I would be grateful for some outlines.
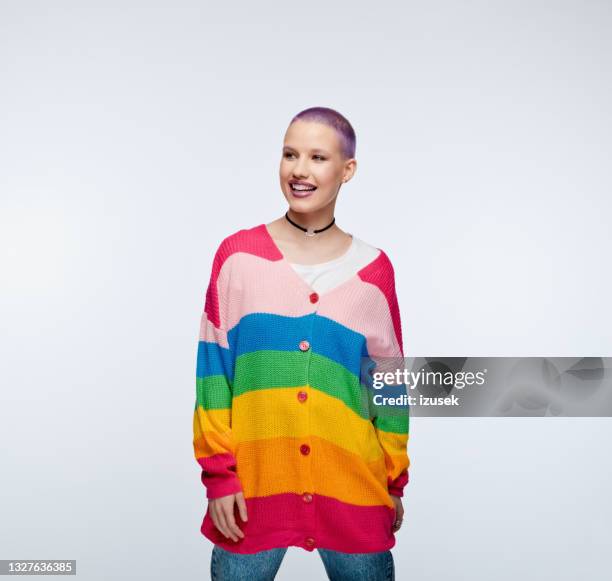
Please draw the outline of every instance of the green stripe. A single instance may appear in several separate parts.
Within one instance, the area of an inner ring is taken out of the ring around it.
[[[215,375],[202,378],[196,378],[196,406],[202,406],[205,410],[216,409],[227,409],[231,408],[232,395],[225,375]]]
[[[409,406],[405,405],[397,406],[387,402],[376,404],[374,400],[376,393],[372,393],[372,407],[374,419],[373,422],[378,429],[388,432],[392,432],[406,435],[409,431]],[[377,398],[380,402],[381,397]]]
[[[310,367],[304,364],[304,358],[309,356],[301,352],[291,352],[280,350],[261,350],[240,355],[236,360],[234,383],[234,397],[255,390],[282,387],[297,387],[308,385],[342,401],[359,416],[369,420],[370,414],[366,387],[361,385],[357,376],[349,371],[342,365],[328,358],[314,352],[310,353]]]
[[[304,364],[305,353],[283,351],[262,350],[241,355],[236,360],[233,388],[233,397],[257,390],[290,387],[299,387],[307,385],[341,401],[355,413],[366,420],[375,415],[373,422],[376,427],[383,431],[406,434],[409,432],[409,415],[406,408],[386,405],[375,406],[371,400],[374,394],[359,383],[358,377],[336,362],[316,353],[310,353],[310,383],[308,376],[309,367]],[[225,374],[196,378],[197,395],[196,406],[201,405],[205,410],[216,409],[232,409],[232,389]]]
[[[374,418],[373,423],[378,429],[382,431],[403,434],[409,434],[409,415],[406,409],[402,409],[400,414],[389,414],[379,415]]]

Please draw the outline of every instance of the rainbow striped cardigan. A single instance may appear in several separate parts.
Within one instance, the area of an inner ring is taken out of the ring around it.
[[[207,509],[200,532],[214,543],[234,553],[253,553],[277,547],[297,546],[309,551],[320,548],[352,553],[385,551],[396,544],[392,527],[396,513],[390,495],[402,496],[408,477],[409,406],[373,405],[372,388],[361,380],[363,361],[403,356],[402,334],[393,267],[384,251],[351,278],[320,295],[307,284],[284,257],[264,224],[235,232],[222,240],[215,254],[200,327],[197,359],[193,446],[209,500],[242,491],[247,505],[248,521],[242,522],[236,507],[236,522],[246,536],[236,541],[226,538],[214,525]]]

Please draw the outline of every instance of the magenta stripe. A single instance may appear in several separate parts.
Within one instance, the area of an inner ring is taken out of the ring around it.
[[[403,497],[403,490],[409,481],[409,475],[407,469],[399,475],[394,481],[389,476],[388,481],[388,489],[389,493],[399,497]]]
[[[312,494],[312,502],[305,502],[301,495],[287,493],[271,496],[246,499],[248,522],[242,523],[236,504],[234,512],[237,524],[246,536],[236,542],[227,538],[215,527],[208,509],[201,527],[201,533],[214,543],[229,551],[245,554],[249,554],[277,547],[295,546],[311,551],[320,546],[333,550],[349,553],[362,553],[386,551],[395,545],[395,536],[392,530],[395,510],[385,506],[361,506],[345,503],[327,496]],[[307,543],[308,538],[314,539],[314,544]]]
[[[231,454],[228,453],[224,454],[216,454],[212,456],[204,458],[200,457],[196,459],[202,468],[201,480],[207,491],[207,498],[216,498],[242,491],[242,487],[236,472],[236,458]]]

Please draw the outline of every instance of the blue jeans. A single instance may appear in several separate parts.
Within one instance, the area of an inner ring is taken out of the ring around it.
[[[276,548],[252,554],[240,554],[230,552],[214,544],[211,560],[211,581],[273,581],[288,548]],[[393,557],[390,550],[381,552],[367,553],[344,553],[326,549],[317,548],[322,560],[328,577],[332,581],[395,581],[395,574]]]

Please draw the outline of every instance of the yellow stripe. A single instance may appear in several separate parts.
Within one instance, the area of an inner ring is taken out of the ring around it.
[[[380,431],[369,421],[358,416],[341,401],[308,386],[249,391],[233,399],[233,409],[205,410],[199,405],[194,414],[194,445],[196,457],[205,457],[230,452],[236,455],[238,474],[247,498],[290,492],[296,493],[313,492],[333,497],[348,503],[367,506],[384,504],[393,507],[387,493],[387,474],[394,478],[411,464],[405,452],[409,435]],[[311,445],[311,454],[301,455],[300,445],[304,443]],[[296,396],[301,389],[309,394],[305,403],[300,402]],[[313,490],[313,482],[318,482],[319,490]]]
[[[409,435],[383,431],[375,428],[376,435],[383,448],[387,452],[386,461],[387,469],[391,478],[394,479],[406,469],[410,466],[410,461],[406,452]]]
[[[233,414],[232,421],[234,438],[238,442],[252,441],[257,439],[303,437],[311,435],[327,440],[351,453],[361,457],[367,462],[379,461],[383,454],[381,447],[376,438],[375,428],[372,422],[359,416],[340,400],[309,386],[254,390],[244,393],[233,399]],[[306,402],[299,402],[297,395],[302,390],[307,392],[308,396]]]
[[[409,434],[404,434],[384,431],[374,427],[376,435],[383,448],[391,454],[401,454],[406,450],[409,438]]]
[[[231,410],[227,409],[223,409],[205,410],[202,406],[198,406],[194,413],[193,422],[194,450],[196,458],[208,457],[217,454],[221,454],[234,451],[234,441],[228,427],[230,423]]]

